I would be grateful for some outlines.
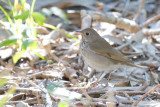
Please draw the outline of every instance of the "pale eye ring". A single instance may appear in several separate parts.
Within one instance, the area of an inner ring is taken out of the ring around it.
[[[87,31],[86,33],[87,37],[89,34]]]

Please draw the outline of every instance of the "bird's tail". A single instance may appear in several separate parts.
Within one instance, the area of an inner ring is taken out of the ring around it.
[[[129,66],[135,67],[143,69],[148,69],[148,67],[144,66],[137,65],[133,63],[128,63]]]

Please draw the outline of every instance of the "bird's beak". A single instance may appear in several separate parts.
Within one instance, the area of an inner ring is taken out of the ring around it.
[[[82,34],[82,30],[76,30],[77,33]]]

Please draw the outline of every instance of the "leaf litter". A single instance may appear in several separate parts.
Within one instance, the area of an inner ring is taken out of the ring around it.
[[[158,21],[156,21],[147,27],[146,34],[140,29],[136,31],[125,29],[125,23],[121,22],[124,26],[114,24],[109,22],[104,22],[104,20],[94,21],[90,23],[90,17],[95,20],[94,13],[96,11],[104,11],[104,13],[111,12],[116,12],[120,14],[119,16],[132,21],[135,15],[139,11],[143,11],[135,21],[142,24],[146,22],[142,18],[147,20],[158,14],[159,4],[156,4],[156,0],[146,1],[145,8],[142,10],[138,10],[138,8],[141,4],[137,1],[132,1],[125,2],[121,0],[119,1],[113,1],[111,0],[107,2],[95,0],[94,2],[90,1],[88,10],[84,3],[78,2],[79,7],[71,0],[68,1],[73,2],[72,6],[64,4],[60,9],[68,14],[69,10],[73,10],[72,15],[75,15],[78,22],[82,22],[82,28],[88,26],[91,24],[92,28],[96,29],[100,35],[106,39],[110,44],[136,63],[145,66],[149,69],[130,68],[130,67],[116,70],[111,73],[110,79],[108,82],[108,71],[106,71],[106,75],[100,80],[96,86],[90,87],[96,80],[99,76],[101,72],[96,72],[91,68],[86,66],[79,52],[79,47],[81,36],[76,31],[79,27],[77,21],[74,17],[61,20],[63,16],[47,16],[55,20],[60,19],[57,24],[62,24],[55,30],[47,29],[44,27],[37,27],[40,48],[34,51],[45,58],[43,59],[39,58],[34,52],[27,51],[15,65],[12,61],[12,56],[15,51],[14,46],[7,46],[0,48],[0,58],[1,56],[0,65],[0,79],[9,79],[4,86],[0,87],[1,97],[13,85],[15,85],[16,92],[12,95],[6,103],[6,106],[15,106],[20,107],[25,105],[27,107],[31,106],[36,107],[37,103],[40,106],[48,106],[69,105],[75,107],[83,107],[90,106],[101,107],[110,106],[108,107],[117,106],[130,106],[134,105],[139,106],[158,106],[159,104],[160,89],[157,89],[141,100],[137,103],[143,96],[157,85],[159,85],[159,67],[159,37],[160,33],[154,35],[154,29],[159,27]],[[84,9],[89,17],[88,22],[84,21],[85,14],[83,18],[81,9]],[[77,41],[66,36],[66,32],[72,36],[77,38]],[[56,23],[47,20],[48,23],[53,25]],[[63,2],[55,5],[58,7],[63,4]],[[63,20],[67,20],[69,21],[67,25]],[[148,15],[147,18],[143,12]],[[152,33],[148,32],[153,29]],[[41,9],[43,7],[36,7]],[[99,4],[95,4],[96,1]],[[71,29],[68,32],[67,29]],[[92,72],[94,74],[88,74]],[[76,8],[78,8],[78,12]],[[81,18],[77,18],[81,16]]]

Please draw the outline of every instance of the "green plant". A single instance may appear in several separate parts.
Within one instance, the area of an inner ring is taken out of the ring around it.
[[[10,38],[0,43],[0,47],[5,46],[10,46],[14,45],[16,47],[17,51],[17,53],[13,55],[13,61],[15,64],[28,49],[33,50],[38,48],[37,35],[36,27],[39,25],[42,25],[45,19],[45,18],[42,14],[33,11],[35,2],[37,0],[33,0],[31,7],[30,6],[27,2],[26,4],[26,0],[14,0],[14,6],[9,0],[8,2],[11,8],[11,15],[10,15],[6,12],[2,6],[0,6],[0,8],[3,12],[8,20],[10,24],[10,31],[11,31],[13,36]]]
[[[5,104],[7,100],[8,102],[9,96],[9,95],[13,94],[15,91],[15,86],[12,86],[5,94],[3,98],[0,99],[0,107],[3,107]],[[0,87],[4,86],[7,82],[9,79],[4,78],[0,78]],[[2,76],[1,74],[0,76]]]
[[[42,26],[55,30],[55,29],[59,30],[61,29],[57,29],[55,26],[45,23],[44,22]],[[76,41],[77,41],[79,40],[75,37],[74,37],[67,33],[64,34],[67,36],[67,37]]]
[[[33,51],[33,50],[38,48],[38,44],[36,27],[40,25],[48,28],[53,29],[54,29],[55,31],[56,27],[49,24],[44,23],[45,17],[41,14],[37,12],[34,12],[34,7],[36,0],[33,0],[31,7],[30,6],[26,1],[27,0],[14,0],[14,5],[8,0],[8,2],[11,8],[11,14],[9,15],[1,5],[0,8],[3,12],[8,20],[10,24],[10,29],[9,29],[12,33],[13,36],[10,38],[5,40],[0,43],[0,47],[5,46],[15,46],[17,50],[17,53],[13,55],[13,62],[16,63],[26,51],[26,50],[30,50]],[[72,36],[67,33],[65,35],[69,38],[74,39],[72,40],[78,41],[77,38],[76,38]],[[45,59],[46,59],[37,53],[36,53],[40,58]],[[61,29],[56,29],[58,30],[60,30]],[[49,61],[48,59],[47,61]]]

